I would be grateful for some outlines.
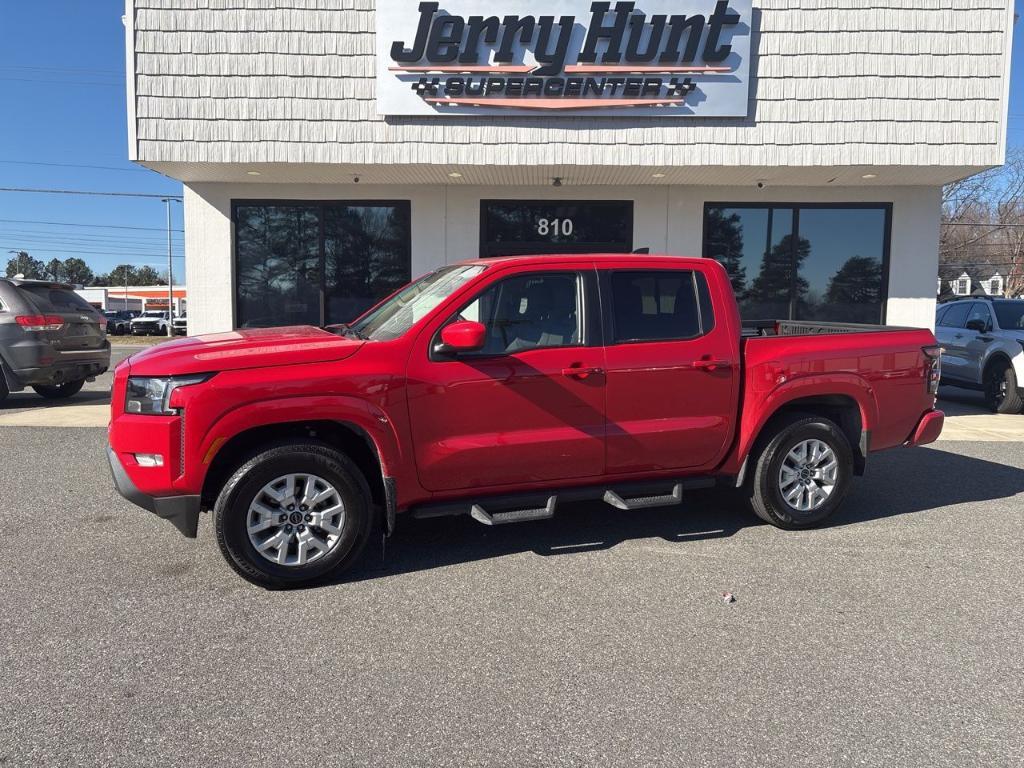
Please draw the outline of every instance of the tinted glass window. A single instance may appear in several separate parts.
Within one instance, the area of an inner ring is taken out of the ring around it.
[[[283,203],[240,203],[235,205],[236,321],[239,327],[278,326],[296,324],[321,325],[351,321],[371,306],[406,283],[410,277],[410,211],[408,203]]]
[[[944,306],[939,306],[936,311],[936,325],[942,325],[942,319],[948,307]]]
[[[318,209],[311,207],[275,205],[244,206],[236,207],[236,258],[237,324],[241,327],[278,326],[300,324],[320,325],[320,293],[319,222]]]
[[[959,328],[963,327],[969,310],[969,302],[961,302],[950,305],[947,311],[943,317],[943,326]]]
[[[629,201],[504,201],[481,201],[481,256],[490,256],[555,253],[630,252],[633,248],[633,203]]]
[[[342,323],[351,322],[380,300],[408,283],[411,278],[410,235],[408,210],[391,205],[351,205],[324,208],[324,235],[327,317],[327,323]]]
[[[700,317],[693,273],[688,271],[617,271],[610,275],[613,317],[613,339],[615,343],[683,339],[693,338],[700,335]]]
[[[728,272],[744,319],[793,319],[875,323],[880,322],[885,298],[883,291],[883,267],[886,248],[888,209],[882,206],[874,207],[706,206],[703,255],[720,261]]]
[[[1000,328],[1004,330],[1019,330],[1024,329],[1024,301],[1005,301],[993,303],[994,308],[998,323]]]
[[[31,302],[42,312],[91,312],[95,309],[84,299],[73,291],[65,289],[57,289],[44,286],[34,286],[20,285],[19,290],[29,295]]]
[[[487,329],[485,348],[478,354],[490,355],[508,354],[541,348],[581,345],[581,320],[579,278],[576,273],[532,273],[503,280],[492,286],[461,310],[457,318],[484,323]]]

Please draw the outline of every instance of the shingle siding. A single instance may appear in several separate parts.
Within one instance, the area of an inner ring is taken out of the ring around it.
[[[372,0],[128,0],[134,7],[136,122],[139,160],[157,162],[465,163],[743,165],[897,165],[984,166],[1001,162],[1010,12],[1004,0],[754,0],[757,53],[753,68],[750,113],[746,119],[514,117],[490,118],[432,117],[384,118],[376,114],[374,72],[374,16]],[[499,157],[491,148],[498,144],[506,149]]]

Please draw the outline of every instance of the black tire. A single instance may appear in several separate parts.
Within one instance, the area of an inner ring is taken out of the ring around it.
[[[985,401],[990,410],[999,414],[1014,414],[1021,413],[1024,402],[1021,395],[1013,366],[1004,360],[993,363],[986,369],[984,384]]]
[[[0,365],[0,403],[2,403],[7,397],[9,393],[5,373],[2,362]]]
[[[246,461],[236,470],[220,491],[214,507],[214,522],[216,537],[222,553],[229,565],[241,576],[252,583],[269,588],[290,588],[308,586],[336,577],[358,562],[371,533],[373,509],[370,492],[365,477],[349,458],[326,445],[307,441],[294,441],[262,451]],[[250,506],[265,485],[290,473],[317,475],[333,485],[339,495],[345,511],[339,539],[332,549],[312,562],[302,565],[283,565],[272,562],[259,553],[251,541],[246,527]]]
[[[55,385],[31,385],[36,393],[47,399],[66,399],[78,393],[84,385],[85,379],[70,381]]]
[[[777,527],[790,530],[812,527],[822,522],[836,511],[847,494],[852,481],[854,464],[852,448],[846,436],[835,423],[823,417],[806,414],[797,414],[778,422],[772,428],[772,432],[761,439],[751,457],[752,469],[748,474],[745,486],[746,494],[752,511],[763,520]],[[790,452],[801,443],[811,439],[820,440],[832,450],[837,462],[835,482],[828,497],[816,508],[801,512],[787,502],[782,493],[780,476],[783,463]]]

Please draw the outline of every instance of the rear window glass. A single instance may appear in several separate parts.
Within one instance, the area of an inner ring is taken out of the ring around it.
[[[701,320],[697,294],[692,271],[623,271],[611,273],[611,281],[614,342],[680,340],[701,336]]]
[[[95,309],[84,299],[72,290],[56,288],[45,286],[37,286],[19,285],[19,290],[31,296],[31,301],[41,312],[76,312],[87,311],[91,312]]]

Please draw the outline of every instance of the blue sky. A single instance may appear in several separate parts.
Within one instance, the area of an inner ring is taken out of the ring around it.
[[[0,0],[0,29],[4,34],[0,53],[0,103],[5,107],[0,122],[0,187],[32,187],[181,195],[181,184],[127,162],[124,76],[123,0]],[[161,269],[166,259],[165,210],[160,200],[10,193],[0,192],[0,272],[10,249],[23,248],[44,261],[71,256],[83,257],[96,272],[104,272],[120,263],[149,264]],[[1009,144],[1024,146],[1024,30],[1020,22],[1015,35],[1011,91]],[[173,204],[173,227],[182,228],[180,204]],[[175,254],[182,254],[181,232],[173,232]],[[1024,11],[1024,0],[1017,0],[1017,13]],[[175,259],[175,270],[181,270],[183,260]]]

